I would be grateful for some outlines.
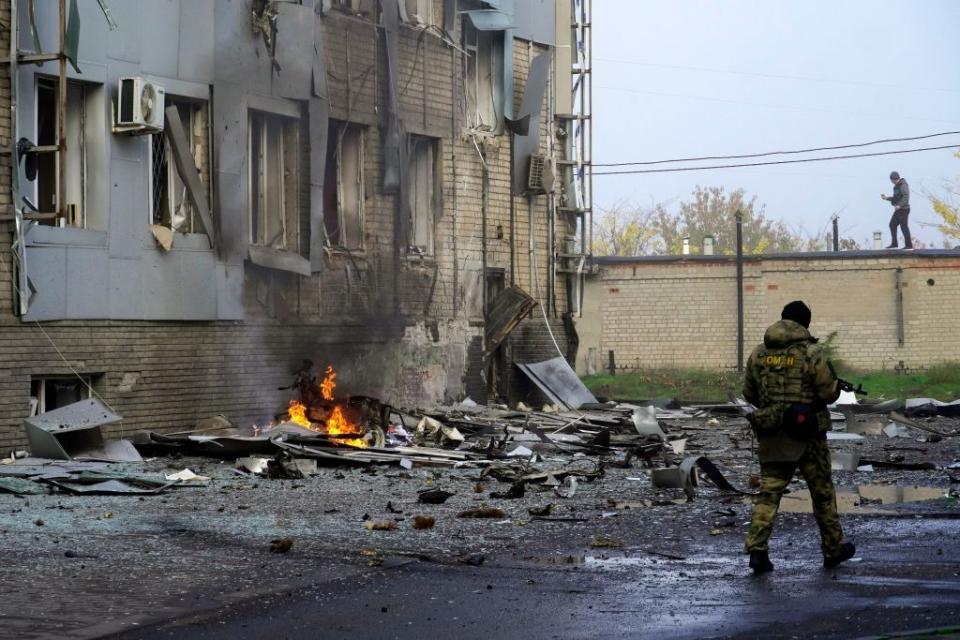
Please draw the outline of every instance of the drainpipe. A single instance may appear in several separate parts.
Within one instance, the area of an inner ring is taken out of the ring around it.
[[[528,194],[527,198],[528,232],[528,259],[529,281],[530,292],[539,295],[538,288],[535,284],[536,275],[534,269],[534,264],[535,238],[533,216],[533,196]],[[546,303],[541,299],[540,304]]]
[[[510,223],[509,235],[510,247],[510,284],[512,287],[515,283],[515,236],[516,216],[515,195],[511,184],[509,191],[510,207],[509,205]],[[510,169],[509,173],[511,182],[512,183],[515,170],[514,151],[514,133],[510,129],[509,134]]]
[[[743,279],[743,248],[742,225],[742,213],[739,209],[736,213],[736,247],[737,251],[736,258],[737,300],[737,368],[738,372],[743,372],[744,366],[744,318]]]
[[[486,322],[488,312],[487,279],[487,228],[488,212],[489,190],[489,175],[487,166],[481,153],[482,169],[481,217],[482,224],[481,241],[482,279],[481,278],[483,312],[484,322]],[[484,350],[486,350],[485,337],[484,339]]]
[[[903,270],[901,266],[896,269],[896,300],[897,328],[898,346],[902,347],[905,343],[904,312],[903,295]]]

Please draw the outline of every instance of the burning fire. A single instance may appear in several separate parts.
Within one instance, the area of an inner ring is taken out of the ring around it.
[[[289,421],[308,429],[332,435],[347,434],[355,434],[361,431],[360,425],[353,422],[349,419],[340,404],[333,404],[326,417],[324,426],[314,423],[308,416],[308,408],[302,403],[296,400],[291,400],[288,407]],[[336,373],[331,364],[326,368],[324,380],[319,385],[322,397],[325,401],[333,403],[335,399],[333,391],[336,387]],[[337,443],[358,447],[366,447],[367,443],[362,438],[334,438]]]
[[[331,365],[328,365],[325,372],[325,379],[321,382],[320,387],[323,399],[329,401],[333,401],[334,397],[333,392],[336,387],[336,373]]]

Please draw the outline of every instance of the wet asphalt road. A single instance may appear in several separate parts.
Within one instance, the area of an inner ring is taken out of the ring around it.
[[[733,537],[707,548],[689,550],[685,559],[652,555],[649,548],[605,553],[600,548],[568,555],[532,556],[500,564],[494,556],[480,566],[396,558],[351,577],[258,599],[240,605],[196,615],[185,612],[177,621],[120,635],[123,640],[271,638],[605,638],[854,638],[921,629],[957,627],[954,637],[960,637],[960,553],[956,549],[960,520],[929,517],[922,519],[871,519],[857,526],[860,548],[856,561],[832,571],[823,569],[812,545],[785,542],[814,534],[809,525],[784,525],[780,530],[781,547],[772,555],[778,570],[762,578],[751,578]]]

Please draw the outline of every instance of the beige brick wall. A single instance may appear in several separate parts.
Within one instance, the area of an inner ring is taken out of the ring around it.
[[[761,341],[766,327],[777,319],[784,304],[801,298],[813,309],[812,334],[824,338],[835,330],[837,355],[847,366],[863,369],[890,369],[902,362],[908,367],[925,367],[938,362],[960,361],[960,343],[955,336],[956,319],[960,312],[960,254],[857,254],[830,256],[748,259],[744,266],[744,357]],[[600,370],[607,369],[609,351],[613,350],[618,369],[677,367],[729,368],[737,365],[737,311],[736,266],[732,259],[644,260],[601,264],[587,285],[584,317],[578,323],[581,340],[578,371],[587,372],[590,348]],[[903,295],[903,344],[898,343],[897,270],[902,269]]]

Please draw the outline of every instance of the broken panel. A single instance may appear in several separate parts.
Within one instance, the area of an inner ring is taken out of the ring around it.
[[[24,420],[24,427],[31,451],[34,456],[57,459],[69,459],[94,449],[103,449],[104,443],[99,427],[121,421],[121,417],[111,412],[98,399],[86,399],[36,416],[32,416]]]
[[[314,38],[314,7],[292,3],[275,3],[277,12],[276,59],[280,67],[279,71],[275,71],[272,77],[272,94],[276,97],[304,100],[310,96],[314,63],[314,59],[305,48],[305,43],[312,43]]]
[[[507,337],[527,314],[536,306],[537,302],[517,285],[502,290],[498,288],[503,286],[503,273],[490,272],[487,278],[488,291],[487,296],[489,308],[486,317],[485,339],[487,356],[493,352]]]
[[[532,60],[517,119],[529,118],[529,126],[526,135],[514,135],[514,160],[513,191],[518,194],[527,190],[532,156],[539,150],[540,118],[547,84],[550,75],[552,58],[551,52],[544,52]]]
[[[183,187],[183,191],[188,198],[192,206],[192,210],[198,214],[204,229],[208,229],[208,239],[211,247],[216,246],[215,237],[206,189],[201,182],[194,155],[190,150],[193,148],[181,121],[179,107],[171,104],[165,111],[166,121],[165,134],[170,146],[172,158]],[[177,220],[172,218],[171,223],[172,228],[177,229]],[[180,196],[182,203],[183,197],[183,192]]]
[[[323,248],[326,241],[325,222],[324,217],[325,213],[324,186],[326,181],[329,116],[329,107],[327,98],[312,98],[309,103],[310,172],[310,239],[309,256],[312,272],[319,272],[323,266]]]
[[[516,364],[553,403],[561,403],[572,409],[577,409],[587,403],[597,403],[596,399],[579,379],[564,357],[558,357],[538,363]]]
[[[383,154],[384,154],[383,191],[389,194],[398,192],[402,186],[401,148],[402,144],[401,134],[402,126],[400,121],[398,88],[399,62],[399,10],[396,0],[380,0],[381,13],[387,61],[387,103],[384,115]]]

